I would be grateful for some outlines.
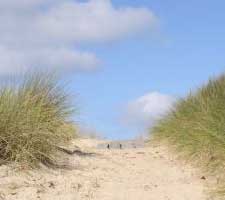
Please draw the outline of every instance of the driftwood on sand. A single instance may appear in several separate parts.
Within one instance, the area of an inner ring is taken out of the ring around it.
[[[72,150],[70,150],[63,147],[56,146],[57,150],[61,151],[67,154],[71,155],[86,156],[91,156],[96,155],[94,153],[90,153],[81,151],[80,149],[76,147],[78,149]]]
[[[64,147],[56,146],[55,146],[57,150],[62,152],[71,156],[74,155],[88,157],[93,156],[96,154],[94,153],[85,152],[79,149],[79,147],[75,146],[74,148],[76,149],[71,150]],[[69,164],[68,162],[63,162],[55,161],[49,158],[46,158],[42,160],[42,163],[46,166],[52,168],[71,169],[72,168]]]

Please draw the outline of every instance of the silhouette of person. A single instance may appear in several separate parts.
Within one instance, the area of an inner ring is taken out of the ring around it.
[[[122,149],[122,144],[120,144],[120,149]]]
[[[110,149],[110,145],[108,143],[107,148]]]

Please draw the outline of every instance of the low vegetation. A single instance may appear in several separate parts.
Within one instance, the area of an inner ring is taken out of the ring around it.
[[[63,87],[60,85],[60,81],[54,76],[52,74],[34,73],[33,74],[24,76],[23,80],[5,85],[0,88],[0,161],[6,162],[11,161],[20,162],[24,162],[31,166],[34,166],[41,162],[51,161],[54,160],[55,153],[59,145],[69,142],[75,133],[75,127],[71,121],[71,117],[75,110],[70,102],[70,98]]]
[[[195,92],[189,94],[186,98],[178,100],[173,110],[160,121],[156,125],[153,129],[153,140],[167,143],[176,150],[185,158],[193,161],[200,166],[210,174],[217,178],[218,184],[217,186],[224,184],[225,168],[225,74],[216,79],[212,79],[204,86]],[[222,188],[218,193],[222,198],[225,198],[225,193]]]

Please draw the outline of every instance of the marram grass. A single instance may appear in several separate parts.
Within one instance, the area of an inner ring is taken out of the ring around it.
[[[195,162],[210,174],[216,176],[221,184],[225,184],[225,107],[225,74],[216,79],[212,79],[204,86],[195,92],[190,94],[185,98],[178,101],[171,112],[156,124],[151,134],[153,134],[153,140],[161,142],[166,142],[176,149],[185,158]],[[225,198],[225,188],[224,190],[220,188],[219,193],[220,197]]]
[[[71,104],[70,99],[64,88],[60,86],[59,82],[56,77],[50,74],[38,73],[32,73],[34,74],[24,76],[23,80],[16,84],[10,84],[0,87],[0,161],[7,161],[24,162],[31,166],[36,165],[41,162],[54,159],[54,157],[56,150],[56,146],[67,143],[72,138],[75,131],[74,125],[72,124],[71,117],[74,112],[74,108]]]

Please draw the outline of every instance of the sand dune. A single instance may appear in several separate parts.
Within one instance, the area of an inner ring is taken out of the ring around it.
[[[150,147],[119,149],[113,149],[95,148],[101,143],[105,143],[105,141],[83,139],[75,142],[85,151],[97,153],[91,156],[69,156],[66,161],[70,168],[68,169],[48,169],[44,167],[38,170],[28,170],[9,166],[0,166],[0,199],[13,200],[32,200],[37,199],[48,200],[52,199],[57,200],[151,200],[202,200],[206,199],[204,192],[204,185],[207,180],[201,179],[203,175],[198,173],[189,166],[178,163],[165,149],[151,145]]]

